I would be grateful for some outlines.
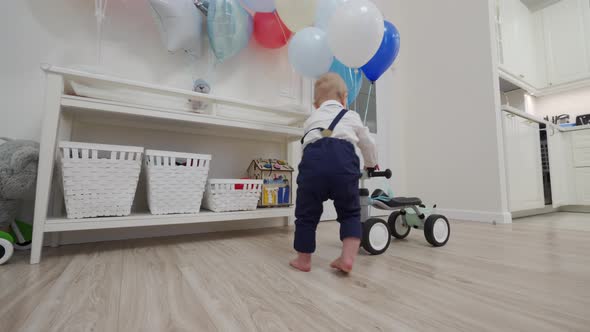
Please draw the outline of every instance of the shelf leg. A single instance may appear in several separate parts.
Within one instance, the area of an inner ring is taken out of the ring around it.
[[[298,174],[298,166],[300,162],[301,158],[301,145],[297,142],[287,140],[285,144],[287,149],[286,153],[287,155],[287,163],[294,168],[294,172],[292,174],[291,192],[292,200],[293,204],[295,204],[297,196],[297,181],[296,181]],[[293,215],[286,218],[285,226],[291,226],[295,224],[295,216]]]
[[[59,247],[60,243],[60,241],[61,233],[57,232],[53,232],[55,233],[51,233],[50,238],[50,245],[52,248],[56,248]]]
[[[40,145],[40,151],[35,202],[33,235],[30,262],[32,264],[38,264],[40,261],[44,235],[44,228],[47,216],[55,157],[56,141],[59,121],[61,97],[64,89],[63,76],[51,73],[47,73],[46,80],[45,103],[44,108],[45,114],[41,136]]]

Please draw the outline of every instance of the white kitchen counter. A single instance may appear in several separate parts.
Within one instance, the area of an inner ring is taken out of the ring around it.
[[[590,125],[577,126],[573,127],[563,127],[552,123],[534,115],[532,115],[514,107],[506,105],[502,105],[502,111],[508,112],[523,118],[539,123],[547,125],[548,128],[552,128],[559,131],[564,132],[570,132],[590,129]]]

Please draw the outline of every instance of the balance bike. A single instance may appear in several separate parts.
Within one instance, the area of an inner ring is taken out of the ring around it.
[[[392,173],[389,169],[379,173],[373,169],[366,169],[361,178],[360,200],[361,208],[361,219],[363,223],[363,236],[360,244],[367,252],[373,255],[380,255],[388,249],[392,236],[398,239],[403,239],[408,236],[412,228],[423,230],[427,241],[434,247],[444,246],[448,242],[450,235],[450,226],[447,218],[442,215],[434,214],[434,209],[428,209],[419,198],[395,197],[389,197],[383,190],[379,189],[370,194],[368,189],[364,187],[364,180],[377,177],[391,178]],[[371,206],[381,210],[393,211],[389,217],[387,222],[379,218],[371,218],[370,213]]]

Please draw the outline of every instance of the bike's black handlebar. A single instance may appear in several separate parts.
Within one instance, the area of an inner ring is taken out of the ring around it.
[[[392,177],[392,173],[390,169],[386,169],[385,171],[375,171],[375,169],[373,168],[367,168],[366,170],[369,178],[380,177],[384,177],[388,179],[389,179]]]

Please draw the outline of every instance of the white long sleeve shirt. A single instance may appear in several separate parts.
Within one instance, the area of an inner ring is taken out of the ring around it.
[[[351,143],[360,150],[366,167],[373,167],[378,164],[376,144],[371,136],[368,128],[364,126],[358,113],[349,110],[337,125],[331,137],[345,140]],[[323,103],[317,110],[313,111],[311,115],[306,121],[304,125],[305,133],[309,132],[303,143],[303,150],[309,144],[323,138],[320,130],[309,131],[318,127],[327,129],[339,113],[344,107],[342,104],[334,100],[330,100]]]

